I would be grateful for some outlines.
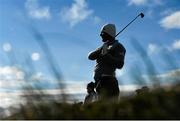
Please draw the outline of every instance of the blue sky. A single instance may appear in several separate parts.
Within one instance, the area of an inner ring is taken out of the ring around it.
[[[117,76],[120,82],[124,84],[130,85],[134,83],[130,77],[130,73],[137,72],[137,69],[142,72],[142,75],[149,75],[146,71],[146,67],[143,62],[139,52],[136,51],[133,46],[133,42],[138,41],[154,64],[159,75],[178,70],[180,66],[180,58],[179,54],[180,50],[180,0],[0,0],[0,58],[0,72],[1,82],[0,91],[7,91],[19,88],[18,83],[23,84],[26,82],[21,82],[16,80],[24,80],[25,75],[25,71],[32,70],[31,65],[27,64],[27,61],[33,65],[35,69],[31,77],[44,80],[40,84],[42,87],[52,89],[57,84],[50,81],[53,77],[49,70],[45,53],[39,45],[36,38],[34,36],[31,27],[35,28],[44,38],[56,62],[59,66],[63,76],[63,78],[67,83],[76,84],[80,84],[75,88],[82,88],[80,91],[85,90],[85,86],[89,81],[93,80],[93,69],[95,62],[88,60],[87,57],[88,53],[98,47],[102,44],[99,34],[102,26],[107,23],[115,23],[118,32],[137,15],[142,11],[145,15],[144,19],[139,18],[130,26],[117,38],[125,47],[127,51],[125,61],[125,67],[121,70],[117,71]],[[10,86],[7,86],[8,82],[15,83]],[[163,55],[170,55],[170,57],[163,58]],[[166,63],[171,61],[174,65]]]

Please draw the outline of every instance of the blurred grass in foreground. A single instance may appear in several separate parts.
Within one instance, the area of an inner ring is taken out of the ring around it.
[[[30,103],[26,105],[21,107],[20,111],[5,119],[180,119],[180,109],[179,111],[180,103],[180,85],[175,85],[167,90],[160,88],[152,90],[149,92],[145,92],[140,94],[133,97],[127,98],[126,97],[122,98],[119,102],[114,103],[104,102],[97,102],[87,105],[75,104],[61,103],[53,102],[36,104]]]

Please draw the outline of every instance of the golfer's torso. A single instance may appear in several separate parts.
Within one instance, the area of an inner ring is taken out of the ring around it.
[[[95,75],[101,76],[102,74],[111,75],[113,76],[115,73],[116,67],[109,63],[101,57],[100,57],[96,59],[95,71],[94,69],[95,73]],[[113,56],[114,55],[116,51],[115,50],[111,50],[112,45],[109,45],[108,48],[108,53]]]

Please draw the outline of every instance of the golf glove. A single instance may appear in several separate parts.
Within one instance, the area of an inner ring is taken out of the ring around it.
[[[102,52],[101,53],[102,55],[106,55],[108,51],[107,52],[108,48],[108,45],[105,43],[102,48]]]

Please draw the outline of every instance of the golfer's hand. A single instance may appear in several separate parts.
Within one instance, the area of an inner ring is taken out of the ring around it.
[[[109,52],[107,51],[108,45],[107,44],[104,44],[102,48],[102,49],[101,55],[105,55]]]

